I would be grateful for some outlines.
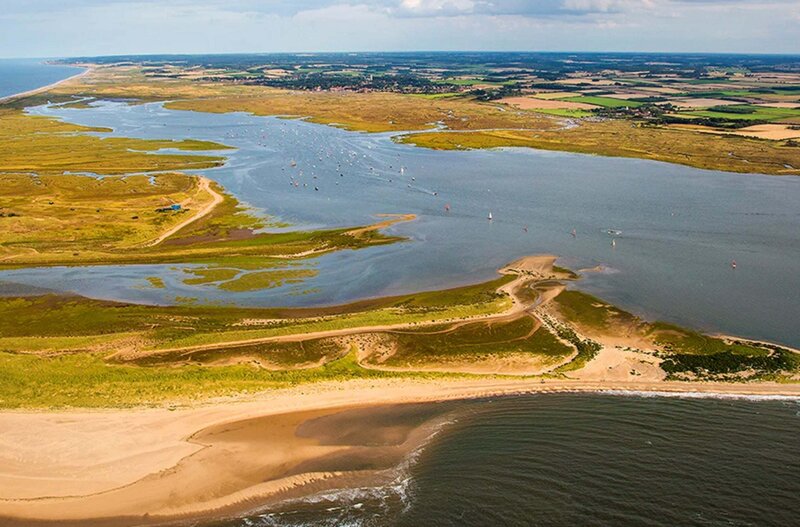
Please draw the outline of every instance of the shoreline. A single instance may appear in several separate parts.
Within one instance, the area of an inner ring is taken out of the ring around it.
[[[50,90],[51,89],[67,82],[84,76],[93,71],[93,67],[83,66],[79,66],[85,69],[84,71],[44,86],[37,88],[1,97],[0,98],[0,104],[2,104],[17,99],[26,97]]]
[[[491,379],[410,380],[404,379],[339,381],[287,388],[182,408],[157,408],[41,411],[5,411],[0,414],[0,517],[5,525],[67,524],[84,525],[154,525],[192,520],[212,520],[236,516],[290,499],[379,479],[432,436],[428,427],[441,413],[414,426],[406,424],[405,436],[395,437],[399,409],[414,407],[416,412],[433,412],[452,403],[487,398],[563,393],[648,397],[715,397],[763,400],[800,399],[800,384],[684,382],[673,381],[621,382],[551,379]],[[337,443],[334,434],[343,427],[368,441]],[[391,442],[374,446],[374,437],[381,437],[381,428],[364,424],[386,421]],[[367,471],[360,463],[379,458],[384,464]],[[320,423],[311,435],[299,432],[310,423]],[[355,412],[373,416],[368,419],[347,418]]]

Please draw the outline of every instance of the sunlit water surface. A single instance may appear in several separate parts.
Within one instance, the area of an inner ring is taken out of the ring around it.
[[[305,305],[341,303],[361,298],[461,285],[492,278],[499,267],[519,256],[545,252],[561,256],[560,264],[578,269],[603,265],[603,272],[587,274],[577,286],[647,317],[668,320],[696,328],[800,345],[800,178],[714,172],[658,162],[519,149],[455,152],[433,151],[395,143],[388,134],[360,134],[302,121],[234,114],[212,114],[166,110],[159,104],[100,103],[89,109],[70,109],[57,106],[33,108],[33,114],[59,116],[76,123],[112,127],[117,135],[143,138],[206,139],[234,146],[223,168],[199,171],[217,181],[244,202],[300,229],[366,224],[382,213],[416,213],[419,220],[394,227],[389,231],[410,238],[404,243],[327,255],[302,263],[319,271],[315,278],[278,288],[237,293],[222,291],[212,285],[186,285],[186,265],[146,265],[27,269],[1,272],[0,279],[79,293],[99,298],[168,304],[180,299],[252,305]],[[166,289],[149,288],[147,276],[162,276]],[[621,231],[613,247],[609,229]]]
[[[536,526],[783,526],[796,524],[800,508],[797,496],[800,491],[800,441],[800,402],[796,400],[747,400],[563,394],[519,397],[470,404],[405,466],[399,468],[395,483],[384,487],[354,489],[314,496],[240,519],[214,523],[213,527],[288,526]]]

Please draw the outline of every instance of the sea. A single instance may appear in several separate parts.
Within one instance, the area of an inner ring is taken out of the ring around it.
[[[596,394],[540,394],[465,403],[445,427],[396,471],[396,479],[389,485],[342,490],[308,497],[235,519],[211,523],[211,527],[389,526],[396,527],[439,526],[457,527],[510,526],[570,527],[574,526],[711,527],[795,526],[800,512],[800,400],[788,398],[740,398],[671,394],[600,393]]]
[[[36,89],[59,81],[82,72],[83,68],[61,65],[46,64],[45,59],[0,59],[0,98]]]
[[[416,213],[419,219],[390,229],[409,240],[390,246],[335,253],[308,262],[319,274],[303,284],[255,292],[235,293],[185,284],[182,266],[112,266],[8,270],[0,272],[0,281],[118,300],[170,304],[180,297],[244,305],[313,305],[458,285],[492,278],[497,268],[519,256],[545,252],[559,255],[562,266],[591,270],[575,285],[650,319],[661,319],[701,328],[800,346],[800,178],[714,172],[658,162],[517,149],[439,153],[398,143],[392,134],[360,134],[308,122],[236,113],[223,115],[167,110],[160,104],[130,105],[105,101],[84,109],[42,105],[27,111],[83,124],[113,127],[115,136],[212,140],[236,147],[222,168],[197,171],[215,180],[255,210],[297,229],[365,224],[381,213]],[[794,526],[800,514],[800,399],[777,397],[721,397],[686,394],[598,393],[532,395],[465,402],[429,442],[398,467],[392,485],[339,491],[291,502],[213,526],[602,526]],[[74,74],[76,70],[28,61],[0,61],[0,96],[32,89]],[[148,276],[163,277],[165,289],[147,289]]]

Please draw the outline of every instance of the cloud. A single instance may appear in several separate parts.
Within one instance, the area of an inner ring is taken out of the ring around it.
[[[9,57],[144,53],[414,50],[571,50],[800,52],[800,32],[798,0],[473,0],[0,0],[0,55]]]

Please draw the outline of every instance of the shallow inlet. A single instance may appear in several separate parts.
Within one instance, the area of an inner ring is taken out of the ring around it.
[[[798,291],[800,287],[800,219],[800,182],[799,178],[721,173],[650,161],[517,149],[458,152],[438,152],[395,143],[389,135],[355,133],[297,120],[257,117],[244,114],[210,114],[166,110],[159,104],[129,106],[119,103],[100,103],[89,109],[37,107],[31,113],[59,116],[81,124],[112,127],[121,136],[174,139],[192,138],[216,141],[235,146],[225,167],[200,172],[221,183],[241,200],[299,228],[368,224],[380,213],[416,213],[419,220],[393,227],[391,232],[410,237],[410,242],[326,255],[306,263],[320,274],[297,285],[246,292],[225,292],[208,285],[186,286],[183,270],[174,266],[109,266],[1,271],[0,280],[69,290],[99,298],[170,304],[178,297],[253,305],[305,305],[341,303],[361,298],[446,287],[490,279],[500,266],[522,255],[547,252],[561,255],[560,264],[577,269],[604,266],[604,273],[588,273],[578,286],[636,313],[697,328],[800,345]],[[147,276],[162,277],[165,289],[148,287]],[[608,229],[621,231],[613,247]],[[734,258],[739,265],[734,272],[729,265]]]

